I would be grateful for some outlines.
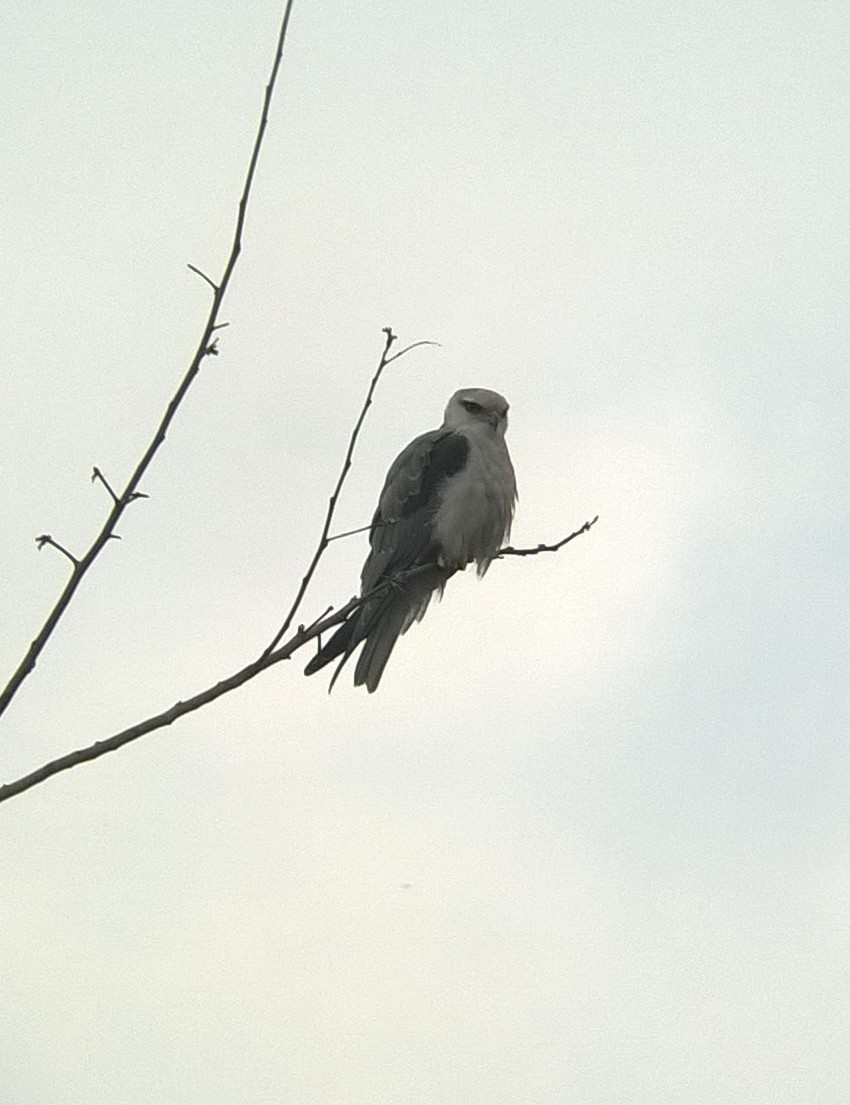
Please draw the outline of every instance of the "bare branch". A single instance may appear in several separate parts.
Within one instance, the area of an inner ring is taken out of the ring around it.
[[[280,661],[289,659],[302,646],[343,622],[358,607],[393,587],[398,587],[424,569],[419,567],[382,582],[367,594],[355,597],[335,612],[331,606],[307,626],[301,625],[289,640],[275,649],[270,649],[237,672],[186,700],[178,702],[168,709],[106,739],[59,757],[28,774],[0,787],[0,803],[43,782],[55,774],[96,759],[152,732],[170,725],[181,717],[202,707],[241,686]],[[504,549],[497,555],[532,555],[546,551],[556,551],[579,535],[588,531],[597,520],[598,516],[553,546],[540,545],[530,549]]]
[[[119,498],[114,491],[98,467],[94,466],[91,478],[92,483],[100,481],[105,488],[116,505],[119,503]]]
[[[352,432],[342,468],[334,490],[330,498],[328,508],[318,544],[306,573],[302,580],[294,601],[281,627],[262,655],[267,656],[273,651],[291,624],[304,596],[321,557],[330,541],[329,533],[339,496],[351,465],[354,451],[359,434],[373,400],[373,396],[382,374],[387,365],[414,348],[428,344],[432,345],[438,343],[425,341],[416,342],[390,357],[389,350],[397,338],[390,327],[384,327],[382,331],[386,335],[385,345],[375,373],[371,381],[362,409]]]
[[[35,539],[38,547],[39,551],[46,545],[56,548],[60,552],[74,565],[75,571],[79,570],[79,562],[73,554],[58,542],[49,534],[43,534]]]
[[[433,346],[440,346],[440,343],[432,340],[420,340],[409,345],[391,356],[386,358],[385,365],[390,363],[398,359],[417,347],[428,345]],[[384,333],[388,332],[385,327]]]
[[[181,717],[200,708],[239,687],[273,665],[290,658],[295,651],[323,632],[339,624],[355,609],[368,599],[381,592],[388,585],[382,584],[367,595],[353,599],[334,613],[324,615],[305,628],[301,627],[287,642],[274,651],[262,656],[232,675],[186,700],[178,702],[168,709],[101,741],[62,756],[20,778],[0,787],[0,803],[22,793],[58,773],[98,758],[158,729],[168,726]]]
[[[577,537],[589,531],[599,518],[598,514],[591,520],[585,522],[583,526],[558,542],[551,545],[540,544],[534,547],[521,549],[506,547],[497,552],[496,560],[508,556],[530,556],[545,552],[555,552]]]
[[[193,272],[202,278],[212,289],[214,294],[218,294],[219,290],[219,286],[201,270],[192,264],[187,262],[187,267]]]
[[[154,436],[123,491],[116,499],[104,525],[87,552],[79,561],[50,539],[42,543],[53,544],[74,562],[75,569],[41,629],[0,695],[0,715],[4,712],[27,677],[34,669],[41,653],[87,572],[114,534],[115,527],[128,503],[141,495],[136,490],[140,481],[166,437],[169,428],[181,404],[198,373],[205,356],[217,354],[216,343],[210,339],[216,327],[219,310],[241,250],[242,236],[253,180],[268,120],[269,109],[281,62],[293,0],[287,0],[270,75],[265,91],[264,102],[240,201],[230,254],[220,283],[217,287],[198,270],[194,269],[215,288],[209,314],[195,353],[184,377],[171,400]]]
[[[330,543],[337,540],[371,530],[371,524],[351,530],[329,536],[326,543]]]

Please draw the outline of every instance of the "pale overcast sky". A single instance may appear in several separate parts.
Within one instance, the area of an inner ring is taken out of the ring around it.
[[[398,646],[377,695],[302,677],[300,657],[173,726],[0,806],[0,1100],[6,1105],[261,1105],[845,1105],[850,1098],[850,758],[848,754],[848,289],[850,285],[850,11],[844,3],[472,2],[297,3],[217,359],[209,359],[131,509],[3,723],[0,775],[6,781],[187,697],[253,659],[274,633],[310,558],[351,427],[390,324],[404,341],[440,341],[399,361],[384,379],[339,511],[339,530],[368,523],[388,464],[411,436],[435,426],[458,386],[494,387],[511,401],[510,443],[520,487],[515,542],[554,541],[598,513],[600,524],[557,555],[495,564],[483,583],[462,577]],[[282,12],[266,0],[100,5],[10,0],[0,16],[4,368],[0,443],[2,675],[14,668],[64,583],[67,563],[33,539],[44,531],[81,553],[110,505],[89,477],[93,464],[120,486],[135,466],[201,334],[209,290],[185,265],[221,274]],[[363,535],[332,545],[301,615],[306,621],[355,592],[366,542]]]

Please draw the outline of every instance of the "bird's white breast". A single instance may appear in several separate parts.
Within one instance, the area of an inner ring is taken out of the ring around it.
[[[441,550],[441,559],[449,566],[463,568],[472,560],[477,561],[479,574],[483,574],[509,533],[516,495],[514,471],[503,438],[493,433],[489,426],[462,429],[471,447],[465,467],[446,481],[434,519],[434,537]]]

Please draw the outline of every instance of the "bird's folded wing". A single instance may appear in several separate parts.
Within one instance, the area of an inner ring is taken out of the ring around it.
[[[364,593],[377,585],[381,578],[403,571],[438,555],[433,543],[433,520],[439,501],[442,484],[465,466],[469,455],[469,443],[464,434],[443,430],[436,430],[420,436],[408,445],[394,462],[388,473],[373,520],[370,535],[371,551],[362,571],[362,589]]]

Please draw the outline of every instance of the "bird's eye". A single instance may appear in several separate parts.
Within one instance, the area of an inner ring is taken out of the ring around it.
[[[474,401],[468,400],[462,401],[462,405],[469,413],[473,414],[480,413],[482,409],[481,405]]]

